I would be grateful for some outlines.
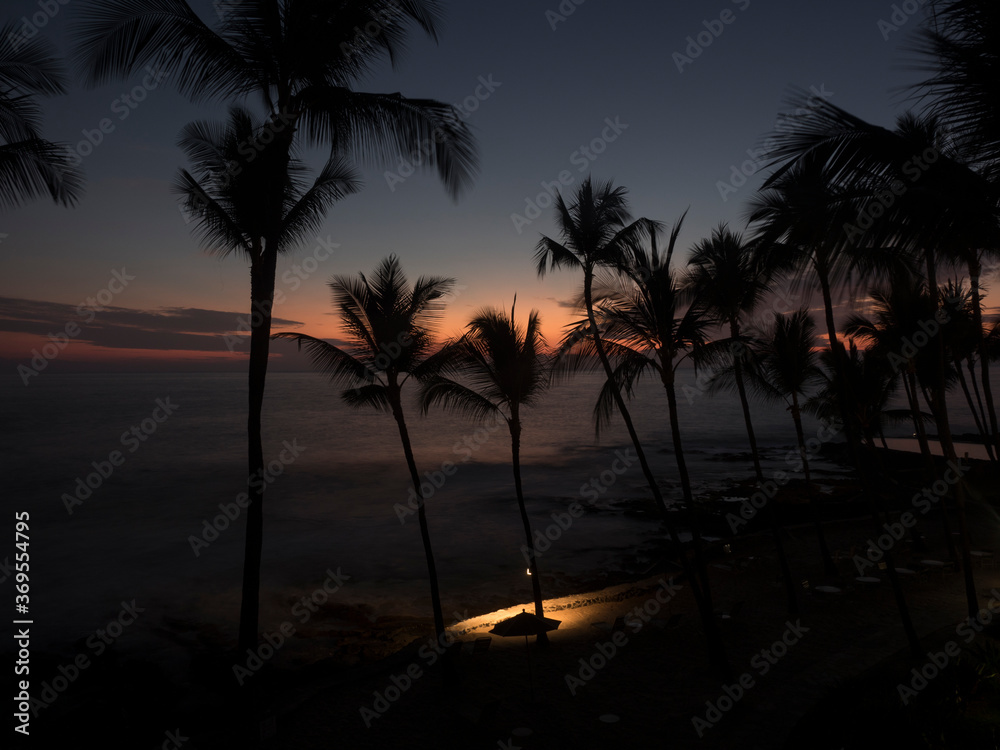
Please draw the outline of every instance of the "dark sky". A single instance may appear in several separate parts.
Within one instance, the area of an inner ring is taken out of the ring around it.
[[[516,1],[449,3],[438,45],[416,35],[397,71],[386,69],[363,84],[367,90],[436,98],[472,109],[467,117],[480,142],[483,170],[473,189],[454,203],[431,173],[419,172],[391,188],[383,170],[365,170],[365,190],[333,207],[321,235],[281,265],[278,286],[286,295],[275,314],[317,336],[337,335],[325,283],[331,274],[371,269],[386,253],[397,252],[411,276],[426,273],[455,276],[460,284],[444,332],[457,330],[475,307],[509,303],[517,291],[519,306],[540,308],[552,338],[569,315],[557,302],[569,298],[577,279],[570,273],[536,279],[530,257],[540,232],[553,233],[551,209],[526,226],[512,219],[559,177],[571,192],[588,173],[629,187],[634,213],[671,222],[690,206],[680,245],[686,249],[722,220],[741,227],[744,205],[764,172],[722,197],[720,190],[773,126],[790,86],[818,91],[838,105],[875,123],[890,125],[907,103],[897,89],[914,80],[899,45],[918,24],[917,15],[893,31],[878,22],[892,20],[893,4],[852,1],[834,3],[746,0],[677,3]],[[164,81],[130,109],[121,98],[143,80],[85,90],[75,72],[71,94],[45,103],[47,137],[78,144],[107,117],[114,126],[98,147],[81,149],[89,187],[74,210],[40,202],[0,215],[3,313],[2,357],[19,362],[51,332],[62,330],[67,312],[106,288],[116,268],[136,277],[110,301],[114,315],[98,315],[59,357],[64,362],[171,358],[204,365],[234,358],[221,343],[248,302],[248,272],[243,261],[205,256],[179,211],[168,186],[185,159],[175,144],[179,130],[192,119],[224,117],[225,104],[192,106]],[[66,52],[75,1],[59,8],[40,31]],[[38,1],[6,0],[7,19],[44,14]],[[206,20],[216,17],[210,2],[194,2]],[[328,257],[318,240],[339,245]]]

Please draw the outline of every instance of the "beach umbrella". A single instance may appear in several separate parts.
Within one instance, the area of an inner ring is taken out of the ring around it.
[[[537,616],[522,610],[522,612],[499,623],[488,632],[503,637],[511,637],[524,636],[528,666],[529,686],[530,700],[534,700],[532,675],[530,659],[530,651],[528,647],[528,637],[557,629],[561,621]]]

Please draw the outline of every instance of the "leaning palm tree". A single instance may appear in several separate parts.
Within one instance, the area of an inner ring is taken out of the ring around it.
[[[731,231],[724,223],[713,231],[711,237],[700,241],[694,246],[688,260],[688,286],[693,298],[693,306],[703,311],[704,318],[727,328],[729,337],[721,342],[724,363],[731,367],[740,401],[758,487],[763,487],[765,482],[744,379],[741,328],[744,317],[752,314],[770,290],[770,272],[740,234]],[[789,614],[798,614],[798,603],[796,590],[782,539],[775,508],[769,503],[765,512],[770,525],[786,594]]]
[[[749,329],[747,378],[752,391],[762,402],[785,402],[793,420],[804,478],[809,492],[809,501],[816,529],[822,563],[827,574],[836,576],[837,570],[830,553],[812,479],[802,420],[802,408],[813,386],[821,380],[822,374],[818,363],[819,355],[815,348],[816,326],[806,307],[785,315],[775,312],[770,325]],[[713,376],[712,388],[736,385],[735,367],[730,367]]]
[[[443,307],[440,301],[452,288],[455,280],[441,277],[421,277],[410,287],[397,258],[390,255],[377,267],[371,279],[362,274],[357,277],[334,276],[329,283],[344,331],[350,342],[349,347],[341,348],[319,338],[295,332],[276,332],[272,338],[296,340],[318,368],[343,390],[341,396],[345,403],[356,408],[373,408],[391,414],[397,426],[408,470],[419,501],[418,518],[428,572],[435,630],[439,643],[445,643],[446,636],[437,576],[421,486],[403,410],[402,389],[409,378],[421,379],[432,371],[429,361],[433,329]]]
[[[656,229],[656,224],[644,219],[632,220],[628,206],[626,189],[609,182],[594,184],[589,176],[577,190],[574,203],[568,205],[561,194],[556,197],[555,204],[561,241],[543,235],[535,248],[536,269],[539,277],[559,268],[579,270],[583,275],[582,304],[587,320],[578,333],[578,337],[589,337],[596,355],[611,385],[609,393],[623,419],[642,471],[658,508],[666,510],[661,491],[650,468],[627,406],[620,392],[615,389],[612,366],[595,315],[594,281],[597,271],[622,268],[631,252],[645,236]]]
[[[73,205],[83,191],[83,178],[78,169],[79,157],[62,144],[50,142],[40,135],[41,122],[38,97],[65,94],[65,77],[53,47],[41,38],[24,39],[14,21],[0,27],[0,111],[4,112],[0,120],[0,209],[9,209],[44,195],[63,205]]]
[[[549,386],[549,360],[537,310],[532,310],[524,329],[516,324],[513,304],[509,317],[502,311],[487,308],[479,311],[468,325],[465,335],[444,347],[438,357],[443,362],[438,366],[439,372],[462,377],[468,385],[441,373],[424,382],[420,398],[424,414],[432,406],[437,405],[460,412],[475,420],[505,421],[510,433],[515,493],[524,530],[536,616],[543,617],[543,603],[537,559],[522,487],[520,454],[523,408],[535,404]]]
[[[365,93],[353,88],[385,60],[395,64],[413,25],[434,38],[441,11],[437,0],[348,0],[336,3],[319,0],[248,0],[217,5],[219,20],[213,29],[183,0],[89,0],[75,21],[76,58],[89,84],[128,79],[149,66],[195,102],[212,99],[240,103],[250,100],[260,107],[264,128],[258,139],[245,145],[248,162],[260,155],[257,146],[269,143],[266,172],[259,188],[266,211],[258,228],[259,262],[251,265],[251,327],[249,367],[248,449],[250,478],[264,471],[260,429],[277,259],[282,229],[280,214],[295,145],[328,147],[341,157],[394,167],[402,161],[435,168],[453,197],[469,184],[476,170],[476,154],[471,134],[453,106],[428,99],[408,99],[399,94]],[[251,481],[239,640],[241,650],[257,646],[262,494],[259,483]],[[236,170],[227,168],[220,179],[237,177]]]
[[[728,662],[715,620],[695,503],[681,437],[676,395],[676,369],[686,352],[704,341],[707,324],[696,307],[681,308],[684,292],[670,265],[683,217],[674,225],[665,253],[659,251],[657,226],[650,224],[650,249],[636,243],[616,274],[603,274],[596,289],[598,304],[595,318],[602,330],[601,336],[581,339],[571,333],[561,346],[561,355],[576,367],[594,366],[594,362],[605,363],[598,355],[600,345],[614,362],[595,404],[594,415],[598,430],[610,423],[615,409],[619,409],[624,395],[631,398],[639,381],[646,376],[656,376],[666,391],[673,448],[684,500],[691,523],[696,570],[692,571],[686,552],[681,550],[679,556],[701,614],[710,656],[722,672],[728,671]],[[669,513],[663,510],[661,514],[670,536],[679,544],[679,538]]]

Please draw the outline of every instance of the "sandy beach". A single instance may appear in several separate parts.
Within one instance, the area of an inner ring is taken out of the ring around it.
[[[470,654],[470,646],[501,620],[531,606],[527,603],[454,624],[449,631],[466,645],[458,659],[461,685],[449,690],[432,664],[433,636],[418,639],[400,652],[356,673],[317,677],[293,690],[275,692],[275,748],[328,747],[332,737],[340,747],[564,748],[622,746],[781,748],[797,723],[836,691],[905,648],[905,639],[887,581],[869,586],[855,581],[857,572],[849,560],[840,560],[840,580],[824,580],[816,560],[812,530],[802,526],[787,529],[789,550],[795,569],[810,586],[800,591],[801,612],[789,618],[765,537],[744,539],[731,557],[753,558],[745,570],[730,569],[730,562],[720,556],[710,567],[716,609],[726,612],[742,601],[738,615],[721,623],[735,678],[728,690],[710,671],[694,603],[686,587],[675,588],[666,573],[580,595],[546,600],[546,616],[562,621],[545,650],[520,638],[492,638],[488,650]],[[952,632],[963,616],[963,593],[959,574],[928,571],[905,578],[904,587],[916,629],[929,649],[941,633]],[[839,551],[865,544],[872,526],[869,519],[853,519],[830,524],[830,540]],[[982,567],[975,573],[982,606],[1000,602],[991,591],[1000,586],[1000,570]],[[725,709],[739,679],[746,688],[729,709],[712,715],[709,703]],[[897,551],[898,565],[907,565],[914,555],[902,547]],[[843,591],[827,594],[814,590],[820,583],[835,584]],[[975,538],[979,546],[995,546],[1000,539]],[[625,616],[625,628],[613,634],[615,618]],[[932,545],[930,554],[940,556],[944,549]],[[529,690],[529,654],[533,691]]]

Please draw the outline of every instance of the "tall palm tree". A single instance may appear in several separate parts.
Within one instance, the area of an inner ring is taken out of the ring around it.
[[[963,140],[963,146],[977,162],[987,168],[992,180],[1000,177],[1000,56],[997,41],[1000,37],[1000,8],[989,0],[930,0],[927,19],[908,44],[908,49],[920,57],[920,67],[930,75],[914,87],[915,92],[924,97],[931,112],[945,119],[950,127]]]
[[[822,378],[818,353],[815,348],[816,326],[806,307],[786,315],[775,312],[769,325],[748,330],[747,376],[751,389],[758,398],[766,402],[780,401],[786,403],[794,424],[803,473],[810,495],[810,504],[818,538],[820,554],[825,573],[836,576],[837,570],[830,553],[812,479],[802,420],[802,410],[811,390]],[[713,388],[726,386],[730,381],[735,385],[735,368],[731,366],[713,376]]]
[[[83,191],[83,177],[74,164],[80,161],[66,146],[48,141],[40,135],[41,121],[38,97],[65,94],[65,77],[53,47],[40,37],[28,40],[21,37],[16,23],[10,22],[0,27],[0,120],[0,209],[9,209],[44,195],[63,205],[74,205]]]
[[[982,330],[977,330],[975,308],[971,292],[958,280],[948,280],[942,289],[942,311],[948,316],[942,327],[947,352],[980,437],[984,443],[989,459],[995,462],[997,458],[989,430],[989,422],[975,375],[975,371],[981,343],[986,337]],[[967,368],[971,377],[966,379],[963,369],[963,363]],[[975,401],[969,387],[970,380],[975,392]]]
[[[281,242],[281,210],[295,144],[328,147],[339,156],[376,164],[393,165],[410,154],[420,154],[417,164],[434,167],[453,197],[469,184],[477,168],[473,138],[453,106],[428,99],[408,99],[399,94],[365,93],[352,88],[385,59],[395,64],[413,25],[434,38],[441,9],[437,0],[346,0],[337,4],[321,0],[250,0],[218,6],[219,20],[214,29],[204,22],[186,0],[89,0],[75,22],[76,58],[88,82],[95,84],[115,79],[124,80],[150,65],[192,100],[253,101],[261,108],[264,127],[258,142],[245,144],[250,162],[259,144],[270,143],[260,187],[265,214],[258,226],[259,262],[251,265],[251,337],[249,362],[248,447],[249,477],[262,473],[261,409],[266,378],[277,257]],[[259,636],[257,607],[263,495],[258,483],[251,481],[239,638],[241,650],[256,647]],[[236,177],[236,169],[226,169],[220,179]],[[375,29],[377,33],[358,33],[357,29]]]
[[[884,407],[891,378],[902,382],[909,409],[891,414],[911,418],[926,469],[925,478],[928,485],[934,482],[936,469],[924,424],[928,417],[921,409],[919,399],[921,392],[930,406],[929,390],[936,375],[933,346],[916,347],[912,343],[918,334],[927,335],[919,323],[934,319],[934,302],[920,279],[902,278],[894,281],[890,290],[873,289],[868,293],[871,300],[870,317],[854,314],[845,322],[845,333],[853,339],[867,345],[863,362],[855,369],[862,372],[859,382],[864,380],[864,372],[869,372],[869,386],[866,390],[860,382],[856,390],[880,395],[878,406],[868,411],[886,413]],[[947,509],[943,501],[940,505],[942,525],[950,558],[957,564],[960,560],[955,547]],[[871,363],[871,368],[865,368],[864,363]]]
[[[799,139],[806,140],[811,133],[811,123],[800,124],[805,133],[794,130],[782,131],[784,141],[779,139],[772,154],[775,159],[793,159],[774,173],[766,182],[759,196],[750,202],[750,220],[762,223],[757,245],[768,263],[796,267],[800,275],[811,271],[819,284],[823,300],[831,364],[838,381],[846,386],[834,390],[846,435],[846,443],[851,463],[858,472],[865,495],[869,502],[874,523],[879,526],[878,502],[859,451],[851,403],[858,397],[848,389],[851,381],[848,375],[849,358],[838,335],[832,294],[835,285],[867,260],[867,271],[899,270],[895,256],[859,255],[844,228],[858,217],[858,193],[837,183],[837,169],[818,158],[803,158],[797,148]],[[911,652],[916,659],[920,653],[920,645],[891,555],[887,552],[884,557],[891,586]]]
[[[568,206],[561,193],[555,198],[556,218],[562,240],[542,236],[535,248],[536,273],[542,278],[548,272],[562,268],[578,270],[583,274],[582,302],[587,318],[585,330],[591,338],[594,350],[610,383],[614,383],[612,367],[605,346],[602,341],[594,310],[594,275],[599,269],[621,269],[632,250],[656,225],[644,219],[633,220],[628,207],[627,190],[622,186],[614,187],[611,181],[595,184],[589,176],[576,191],[574,202]],[[666,512],[661,491],[650,468],[622,394],[612,387],[611,395],[625,424],[645,478],[658,508]]]
[[[480,310],[468,325],[465,335],[442,348],[440,371],[462,377],[468,385],[443,374],[427,380],[420,391],[423,413],[435,405],[458,411],[475,420],[504,420],[510,433],[515,493],[525,534],[536,616],[543,617],[543,603],[537,559],[522,487],[520,456],[522,425],[521,419],[522,409],[534,405],[549,386],[549,361],[538,312],[532,309],[524,329],[516,324],[513,304],[509,316],[503,311],[487,308]],[[542,633],[539,641],[546,640]]]
[[[296,248],[321,226],[327,209],[336,201],[361,188],[355,174],[342,159],[331,157],[311,185],[305,180],[305,166],[293,156],[285,167],[281,192],[276,195],[272,160],[285,160],[285,154],[271,143],[260,142],[267,128],[244,108],[232,108],[226,123],[191,122],[182,133],[179,145],[191,161],[191,171],[181,169],[175,187],[202,243],[210,252],[224,257],[235,253],[244,257],[251,267],[252,298],[255,302],[273,297],[275,266],[267,251],[275,258]],[[241,616],[241,645],[252,649],[256,645],[263,529],[263,483],[250,482],[260,493],[248,509]],[[264,466],[259,424],[265,373],[260,367],[251,368],[250,466]],[[252,338],[261,331],[270,331],[270,306],[254,306],[251,315]],[[250,356],[267,356],[268,340],[257,342]],[[247,143],[256,146],[248,152]]]
[[[729,336],[724,347],[726,364],[731,366],[740,401],[757,483],[762,488],[765,482],[743,374],[743,366],[741,325],[744,317],[754,312],[770,289],[770,273],[740,234],[730,231],[724,223],[715,229],[710,237],[696,243],[688,260],[688,285],[694,298],[693,305],[703,311],[706,318],[728,329]],[[769,503],[766,510],[785,588],[789,614],[795,614],[799,611],[796,591],[773,505]]]
[[[334,276],[329,283],[350,346],[342,349],[320,338],[294,332],[276,332],[272,338],[295,340],[333,384],[344,389],[340,395],[346,404],[356,408],[373,408],[391,414],[396,423],[410,476],[419,501],[418,519],[428,573],[435,630],[439,643],[445,644],[445,628],[420,476],[417,469],[403,409],[402,388],[411,377],[418,380],[432,373],[429,355],[433,344],[432,335],[443,306],[440,301],[452,288],[454,279],[438,277],[421,277],[410,287],[397,257],[390,256],[381,262],[370,279],[362,273],[358,277]]]
[[[672,443],[684,500],[690,518],[696,567],[693,571],[686,553],[680,548],[679,537],[669,512],[663,507],[661,515],[671,537],[677,542],[680,560],[700,611],[711,659],[723,673],[728,672],[728,662],[715,619],[697,512],[681,438],[676,396],[676,368],[687,351],[704,340],[706,325],[698,309],[689,306],[682,312],[683,289],[670,265],[683,217],[674,225],[664,254],[658,249],[658,226],[650,224],[650,249],[635,243],[615,274],[603,274],[594,292],[600,301],[591,323],[592,329],[601,328],[602,335],[581,339],[570,334],[561,347],[561,355],[576,354],[572,362],[578,366],[593,365],[595,360],[606,366],[607,377],[593,410],[598,430],[609,423],[616,408],[620,410],[625,396],[632,397],[638,382],[646,375],[657,375],[667,394]]]

